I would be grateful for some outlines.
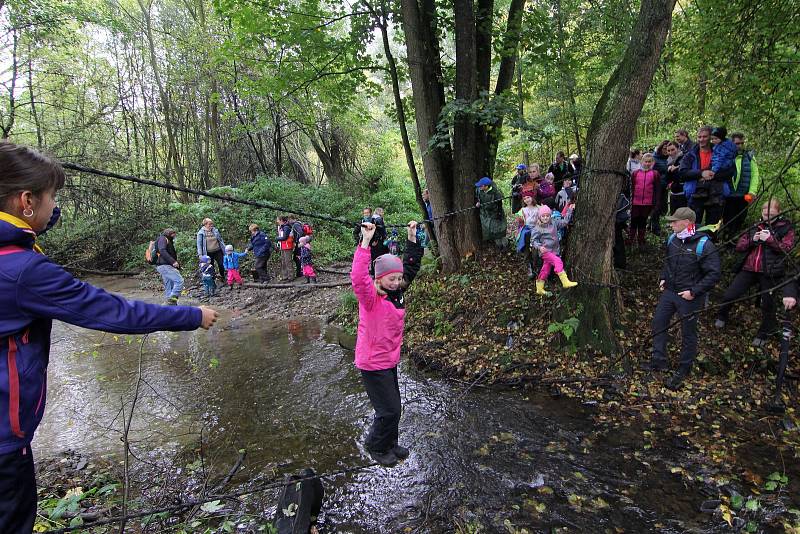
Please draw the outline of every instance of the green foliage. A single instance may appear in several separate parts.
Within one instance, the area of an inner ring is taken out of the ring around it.
[[[209,199],[204,197],[193,203],[172,202],[162,208],[156,206],[145,212],[132,208],[120,210],[101,224],[94,218],[76,218],[70,213],[65,213],[61,224],[44,236],[43,243],[48,254],[59,263],[96,269],[138,269],[144,265],[143,255],[148,242],[156,238],[165,227],[172,227],[178,232],[175,243],[181,261],[192,270],[195,266],[196,233],[203,218],[211,217],[227,243],[233,244],[237,251],[243,250],[249,242],[248,224],[256,223],[275,241],[277,211]],[[358,222],[363,206],[381,206],[385,208],[387,222],[400,224],[419,217],[415,210],[413,191],[408,183],[388,178],[374,194],[355,191],[345,192],[331,186],[316,187],[281,178],[263,178],[257,181],[243,184],[238,188],[222,187],[211,190],[217,193],[299,210],[312,214],[329,216]],[[314,228],[313,250],[316,264],[323,265],[351,258],[354,246],[353,229],[342,224],[300,216],[300,220],[311,223]],[[243,269],[248,269],[253,259],[249,256],[244,260]]]

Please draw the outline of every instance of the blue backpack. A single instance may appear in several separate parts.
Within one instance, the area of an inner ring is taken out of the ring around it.
[[[700,238],[700,239],[696,247],[696,253],[699,258],[702,254],[705,243],[709,240],[708,236],[704,236]],[[675,237],[674,233],[668,237],[667,244],[667,248],[671,244]]]

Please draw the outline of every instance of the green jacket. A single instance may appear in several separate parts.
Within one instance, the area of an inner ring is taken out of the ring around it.
[[[476,188],[476,193],[480,206],[480,216],[483,238],[484,241],[506,238],[507,224],[502,203],[503,196],[494,183],[490,188],[485,191]]]

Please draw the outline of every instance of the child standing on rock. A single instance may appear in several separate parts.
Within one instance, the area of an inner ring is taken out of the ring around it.
[[[225,255],[223,259],[223,264],[227,272],[227,284],[232,292],[234,282],[236,282],[241,290],[243,286],[243,281],[239,271],[239,263],[241,258],[246,256],[248,252],[235,252],[232,245],[226,245],[225,250]]]
[[[306,283],[316,283],[317,279],[313,264],[313,259],[310,242],[311,240],[311,236],[305,236],[300,238],[299,242],[300,248],[300,258],[302,273],[306,278]]]
[[[576,282],[570,281],[564,269],[563,263],[560,257],[560,243],[558,233],[559,229],[566,227],[569,223],[569,219],[552,220],[552,211],[547,205],[539,206],[536,225],[532,228],[531,241],[531,246],[538,251],[543,261],[543,265],[536,282],[536,294],[548,296],[552,294],[544,289],[545,282],[552,269],[556,272],[564,288],[569,288],[577,286]]]
[[[401,400],[398,383],[398,365],[404,329],[404,293],[418,273],[424,250],[416,241],[416,221],[408,223],[406,251],[403,260],[391,254],[383,254],[376,259],[374,264],[375,280],[370,277],[370,243],[375,233],[375,224],[362,223],[361,230],[362,239],[354,255],[351,273],[352,286],[359,303],[359,319],[355,352],[355,365],[360,370],[364,386],[375,412],[374,419],[364,446],[372,458],[381,465],[391,466],[408,457],[409,449],[398,445]]]

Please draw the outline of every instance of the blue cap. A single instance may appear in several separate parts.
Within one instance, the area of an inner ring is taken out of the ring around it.
[[[484,177],[479,180],[479,181],[475,183],[475,187],[489,186],[492,184],[492,180],[488,177]]]
[[[522,164],[517,165],[516,169],[519,170],[526,170],[527,168],[527,166],[526,165],[521,163]]]

